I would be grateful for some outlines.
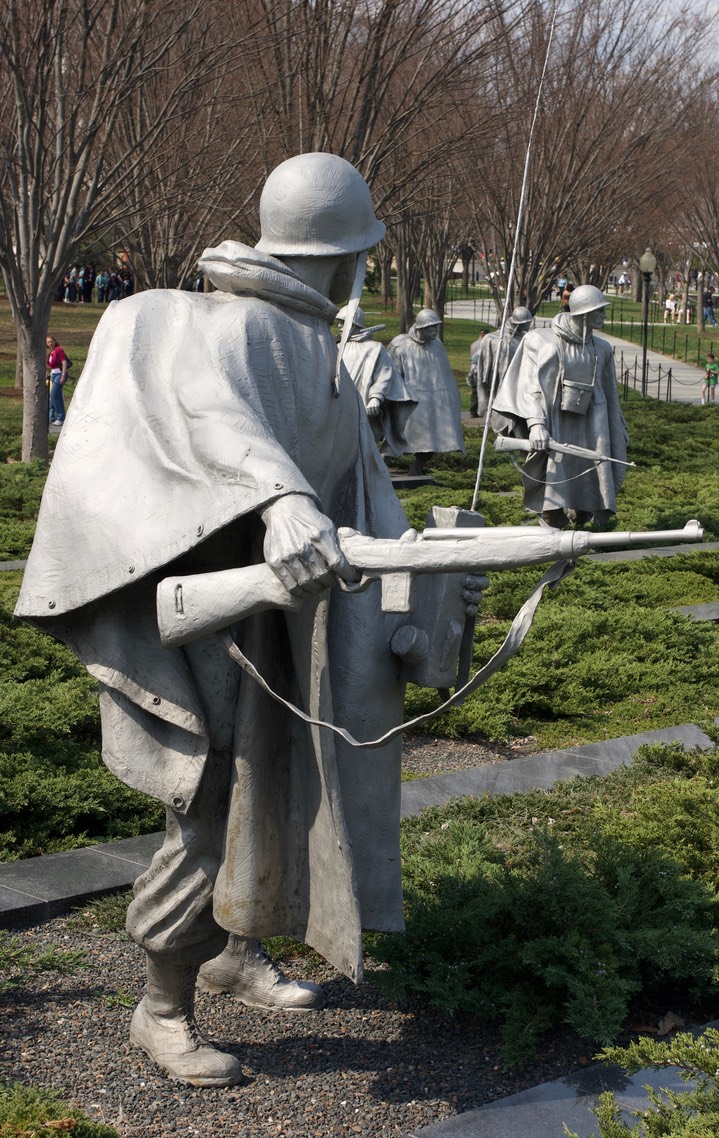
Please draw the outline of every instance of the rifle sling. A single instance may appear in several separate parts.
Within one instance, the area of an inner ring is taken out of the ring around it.
[[[247,674],[253,678],[268,695],[309,725],[327,728],[357,749],[367,749],[381,746],[391,741],[407,729],[412,728],[437,716],[463,700],[469,694],[484,683],[506,662],[517,652],[532,624],[535,613],[546,587],[554,587],[575,568],[575,562],[560,560],[548,569],[514,618],[503,643],[486,664],[481,667],[469,681],[438,707],[392,729],[377,739],[363,742],[358,741],[345,729],[334,724],[313,718],[272,690],[267,683],[237,645],[228,628],[215,634],[232,658]]]

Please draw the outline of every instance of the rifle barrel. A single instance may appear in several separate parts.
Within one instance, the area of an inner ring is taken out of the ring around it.
[[[588,541],[577,541],[578,547],[595,548],[610,548],[626,545],[634,545],[659,542],[701,542],[704,537],[704,531],[697,519],[688,521],[682,529],[657,531],[617,531],[602,533],[581,530],[569,532]],[[422,541],[460,540],[485,538],[492,542],[500,539],[500,535],[512,539],[523,536],[534,541],[540,536],[567,534],[568,532],[543,525],[535,526],[521,526],[465,528],[460,529],[436,528],[425,529],[420,537]]]
[[[588,533],[590,548],[610,548],[622,545],[629,545],[664,542],[701,542],[704,537],[704,531],[698,520],[694,519],[687,522],[683,529],[677,530],[626,532],[617,531],[605,533]]]

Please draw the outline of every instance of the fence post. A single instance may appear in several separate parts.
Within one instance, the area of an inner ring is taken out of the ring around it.
[[[667,374],[667,391],[666,400],[667,402],[671,401],[672,395],[672,368],[670,367]]]

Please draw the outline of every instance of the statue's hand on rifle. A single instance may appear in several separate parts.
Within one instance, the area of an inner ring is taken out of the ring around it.
[[[465,578],[464,586],[462,596],[465,603],[465,609],[466,615],[472,617],[476,616],[482,597],[483,592],[489,587],[489,579],[485,576],[473,574],[468,574]]]
[[[529,439],[533,451],[549,450],[550,436],[546,427],[542,424],[536,424],[530,427]]]
[[[290,593],[315,594],[334,583],[339,576],[348,582],[356,580],[357,574],[343,554],[338,542],[335,526],[318,508],[309,496],[298,494],[290,494],[278,498],[262,510],[261,516],[266,528],[263,553],[265,560]]]

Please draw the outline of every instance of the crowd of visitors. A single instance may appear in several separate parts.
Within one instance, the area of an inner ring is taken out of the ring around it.
[[[70,266],[61,281],[56,292],[55,299],[68,304],[83,303],[92,303],[96,296],[97,302],[102,304],[132,295],[134,291],[134,280],[130,271],[125,268],[102,269],[96,274],[94,264]]]

